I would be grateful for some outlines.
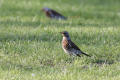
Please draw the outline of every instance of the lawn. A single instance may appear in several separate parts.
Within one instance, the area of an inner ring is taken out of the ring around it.
[[[120,80],[120,0],[0,0],[0,80]],[[79,46],[81,50],[92,56],[90,58],[85,56],[73,58],[63,52],[61,45],[62,35],[58,32],[67,30],[70,34],[72,40]],[[46,17],[44,13],[40,10],[44,7],[48,7],[53,9],[59,12],[68,17],[68,20],[52,20]]]

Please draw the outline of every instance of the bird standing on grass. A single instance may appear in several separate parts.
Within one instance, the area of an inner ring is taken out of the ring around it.
[[[47,17],[54,19],[61,19],[65,20],[68,19],[61,14],[57,12],[56,11],[49,8],[43,8],[42,11],[44,11]]]
[[[68,32],[66,31],[62,31],[64,32],[59,32],[61,33],[63,37],[62,42],[62,47],[65,53],[68,53],[69,55],[78,56],[80,57],[81,54],[83,54],[89,57],[91,56],[81,51],[78,46],[74,44],[71,40]]]

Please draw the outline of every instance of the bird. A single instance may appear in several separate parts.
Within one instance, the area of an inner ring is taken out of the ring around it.
[[[41,11],[45,12],[46,16],[52,19],[61,19],[66,20],[68,18],[66,17],[54,10],[46,7],[45,7],[41,9],[43,10]]]
[[[80,48],[74,43],[72,41],[70,37],[68,32],[66,31],[61,31],[63,32],[59,32],[61,33],[63,37],[62,42],[62,47],[65,53],[69,54],[70,55],[81,57],[80,55],[82,54],[86,56],[91,57],[91,56],[87,54],[80,50]]]

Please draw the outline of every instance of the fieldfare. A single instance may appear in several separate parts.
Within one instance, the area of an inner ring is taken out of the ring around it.
[[[44,11],[47,17],[54,19],[61,19],[65,20],[68,19],[61,14],[57,12],[56,11],[49,8],[43,8],[42,11]]]
[[[68,32],[66,31],[62,31],[64,32],[59,32],[61,33],[63,37],[62,42],[62,47],[65,53],[68,53],[69,55],[78,56],[80,57],[81,54],[83,54],[90,57],[91,56],[81,51],[78,46],[74,44],[71,40]]]

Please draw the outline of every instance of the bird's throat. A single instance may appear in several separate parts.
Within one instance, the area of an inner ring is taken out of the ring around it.
[[[63,40],[71,40],[70,37],[63,37]]]

